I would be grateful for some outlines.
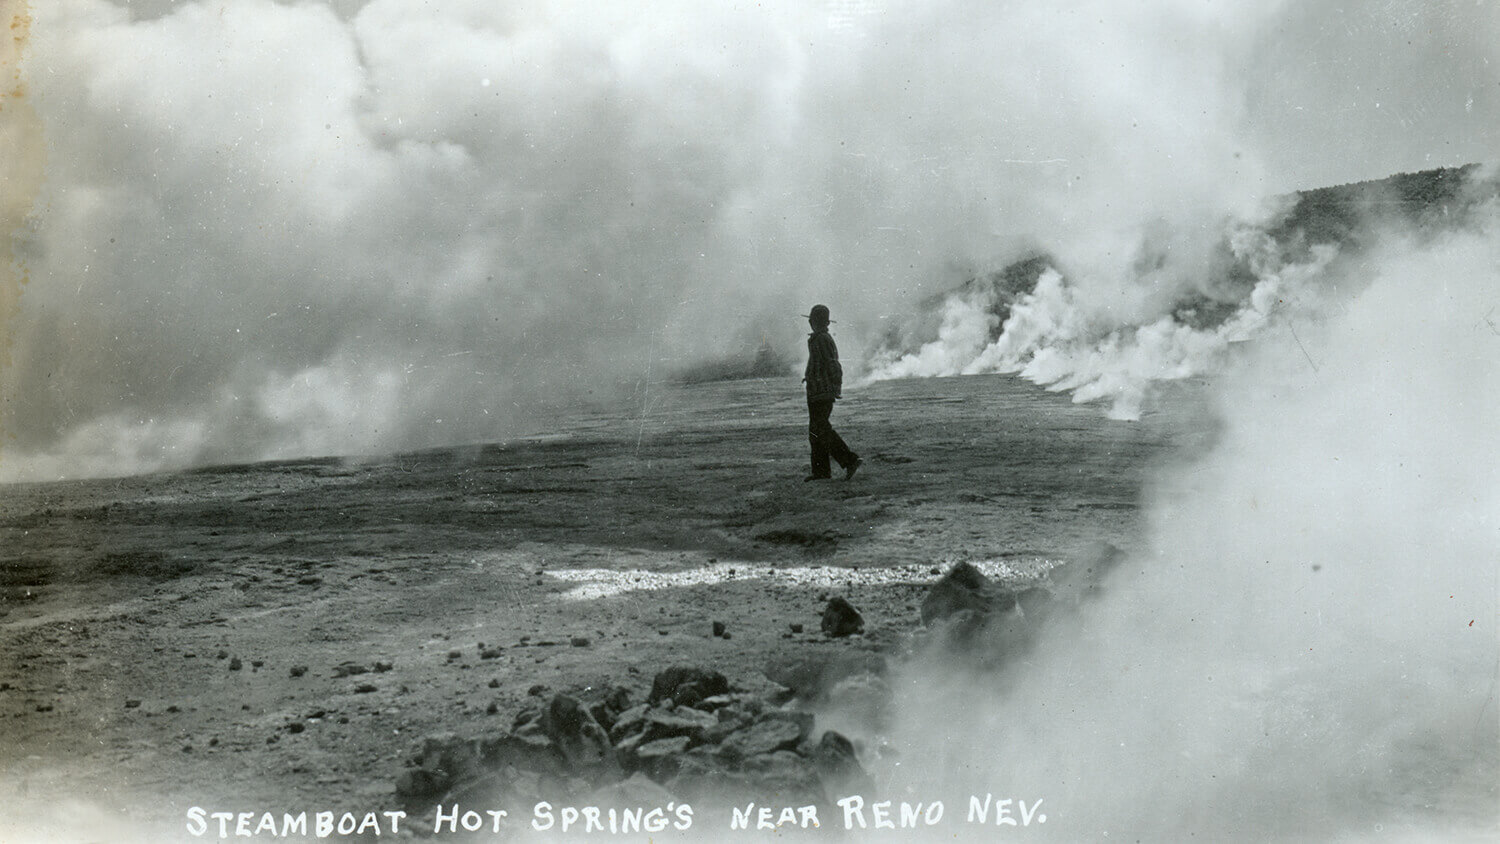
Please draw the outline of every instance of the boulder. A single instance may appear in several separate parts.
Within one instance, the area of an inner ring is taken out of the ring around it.
[[[822,615],[821,624],[822,633],[830,637],[837,638],[864,633],[864,620],[856,608],[841,596],[834,596],[828,602]]]
[[[727,679],[719,672],[691,666],[675,666],[658,673],[654,679],[648,702],[654,704],[669,699],[680,705],[691,706],[706,698],[727,693],[730,689]]]
[[[421,748],[413,760],[413,765],[397,777],[396,797],[405,805],[410,806],[441,796],[457,782],[477,776],[482,770],[482,751],[477,741],[460,737],[452,733],[439,733],[424,737]]]
[[[863,674],[885,675],[887,671],[886,659],[879,654],[862,651],[845,651],[790,659],[774,660],[767,663],[762,671],[771,681],[790,690],[793,697],[809,701],[822,700],[833,687],[846,678]]]
[[[646,704],[640,704],[620,713],[616,717],[609,734],[611,742],[616,744],[626,737],[644,728],[646,716],[652,707]]]
[[[615,765],[613,750],[607,733],[588,710],[576,698],[558,693],[548,705],[544,730],[555,744],[565,763],[577,773],[598,773]]]
[[[793,750],[811,732],[813,721],[812,713],[784,711],[766,712],[747,727],[730,734],[720,745],[722,752],[732,758],[744,759],[783,750]]]
[[[970,611],[983,614],[998,610],[1003,612],[1016,606],[1016,595],[1009,590],[998,587],[973,565],[965,561],[954,565],[931,587],[920,608],[920,615],[923,625],[930,626],[959,612]]]

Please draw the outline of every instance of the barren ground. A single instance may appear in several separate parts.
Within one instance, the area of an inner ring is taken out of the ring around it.
[[[708,663],[748,689],[764,688],[766,662],[831,649],[879,649],[918,625],[917,603],[944,561],[1008,562],[1023,577],[1103,543],[1134,544],[1138,503],[1152,467],[1209,437],[1197,410],[1124,423],[1006,376],[887,382],[848,394],[833,422],[867,462],[855,480],[805,483],[805,414],[795,379],[652,388],[628,410],[581,415],[560,424],[558,436],[360,461],[313,459],[112,480],[4,487],[0,492],[0,830],[40,833],[95,819],[106,829],[162,827],[180,836],[185,808],[310,810],[389,807],[396,776],[422,734],[501,730],[533,685],[564,689],[608,680],[646,690],[655,671],[674,663]],[[560,574],[571,570],[686,572],[713,564],[724,582],[578,598],[569,593],[602,577]],[[834,642],[817,632],[823,594],[844,594],[866,614],[868,635]],[[895,566],[909,583],[881,583],[870,575]],[[390,669],[339,677],[344,662],[374,669],[379,661]],[[762,577],[764,567],[801,571],[801,580]],[[714,620],[726,624],[728,639],[711,636]]]

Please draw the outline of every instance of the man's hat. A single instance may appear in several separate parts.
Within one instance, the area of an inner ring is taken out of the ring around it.
[[[812,307],[809,313],[805,317],[810,320],[826,324],[834,322],[829,317],[830,312],[827,306],[819,304]]]

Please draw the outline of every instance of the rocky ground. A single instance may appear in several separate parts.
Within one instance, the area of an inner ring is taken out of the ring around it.
[[[634,799],[776,788],[809,800],[879,772],[862,749],[816,722],[816,703],[839,686],[878,705],[881,668],[927,634],[921,607],[943,570],[974,561],[1003,597],[1136,542],[1138,502],[1153,466],[1199,447],[1212,436],[1196,407],[1124,424],[1008,377],[986,377],[883,383],[848,395],[833,420],[867,462],[855,479],[804,484],[805,421],[794,379],[663,388],[627,412],[580,413],[555,436],[364,461],[308,460],[104,481],[0,489],[0,793],[0,828],[6,840],[166,834],[187,839],[189,810],[360,813],[410,807],[412,832],[443,798],[527,801],[554,786],[571,798],[611,787]],[[861,631],[823,631],[823,615],[836,596],[859,608]],[[662,672],[680,665],[711,677],[684,695]],[[982,608],[958,606],[960,636]]]

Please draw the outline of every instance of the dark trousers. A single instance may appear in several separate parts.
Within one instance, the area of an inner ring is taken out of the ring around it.
[[[857,458],[834,429],[829,420],[834,404],[834,399],[808,399],[809,419],[809,439],[811,447],[811,472],[813,476],[826,477],[831,475],[830,458],[844,468],[852,464]]]

